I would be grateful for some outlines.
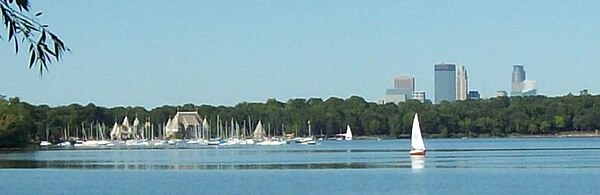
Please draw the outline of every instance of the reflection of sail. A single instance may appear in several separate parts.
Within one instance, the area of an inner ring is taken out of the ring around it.
[[[425,166],[425,158],[422,156],[411,156],[411,168],[415,170],[423,169]]]

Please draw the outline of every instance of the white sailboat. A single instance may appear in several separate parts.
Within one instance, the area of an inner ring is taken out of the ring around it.
[[[47,126],[46,131],[46,139],[45,141],[41,141],[40,144],[40,146],[50,146],[51,144],[51,142],[49,142],[49,129]]]
[[[257,125],[253,133],[253,135],[252,137],[257,140],[263,140],[266,136],[266,134],[263,128],[263,126],[260,120],[259,120]]]
[[[426,151],[423,139],[421,133],[421,131],[418,118],[418,114],[415,114],[415,116],[413,122],[412,130],[411,135],[411,149],[409,153],[412,156],[425,156],[426,152]]]
[[[348,140],[352,140],[353,138],[352,132],[350,127],[351,126],[347,125],[347,130],[345,134],[345,138],[343,139]]]

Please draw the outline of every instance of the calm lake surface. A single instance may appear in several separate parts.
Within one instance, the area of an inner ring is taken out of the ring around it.
[[[355,141],[325,141],[313,146],[297,144],[278,146],[208,147],[193,146],[156,148],[49,149],[36,151],[0,153],[0,194],[71,194],[75,193],[98,194],[267,194],[574,194],[600,194],[600,138],[505,138],[501,139],[426,139],[427,157],[411,159],[408,154],[409,140]]]

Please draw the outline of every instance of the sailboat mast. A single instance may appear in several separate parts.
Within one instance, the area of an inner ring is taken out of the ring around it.
[[[312,137],[311,130],[311,122],[312,121],[308,120],[308,136],[311,137]]]

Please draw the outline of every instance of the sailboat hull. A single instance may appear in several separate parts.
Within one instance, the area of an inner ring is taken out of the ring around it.
[[[408,153],[412,156],[424,156],[426,155],[426,151],[424,150],[412,150]]]

